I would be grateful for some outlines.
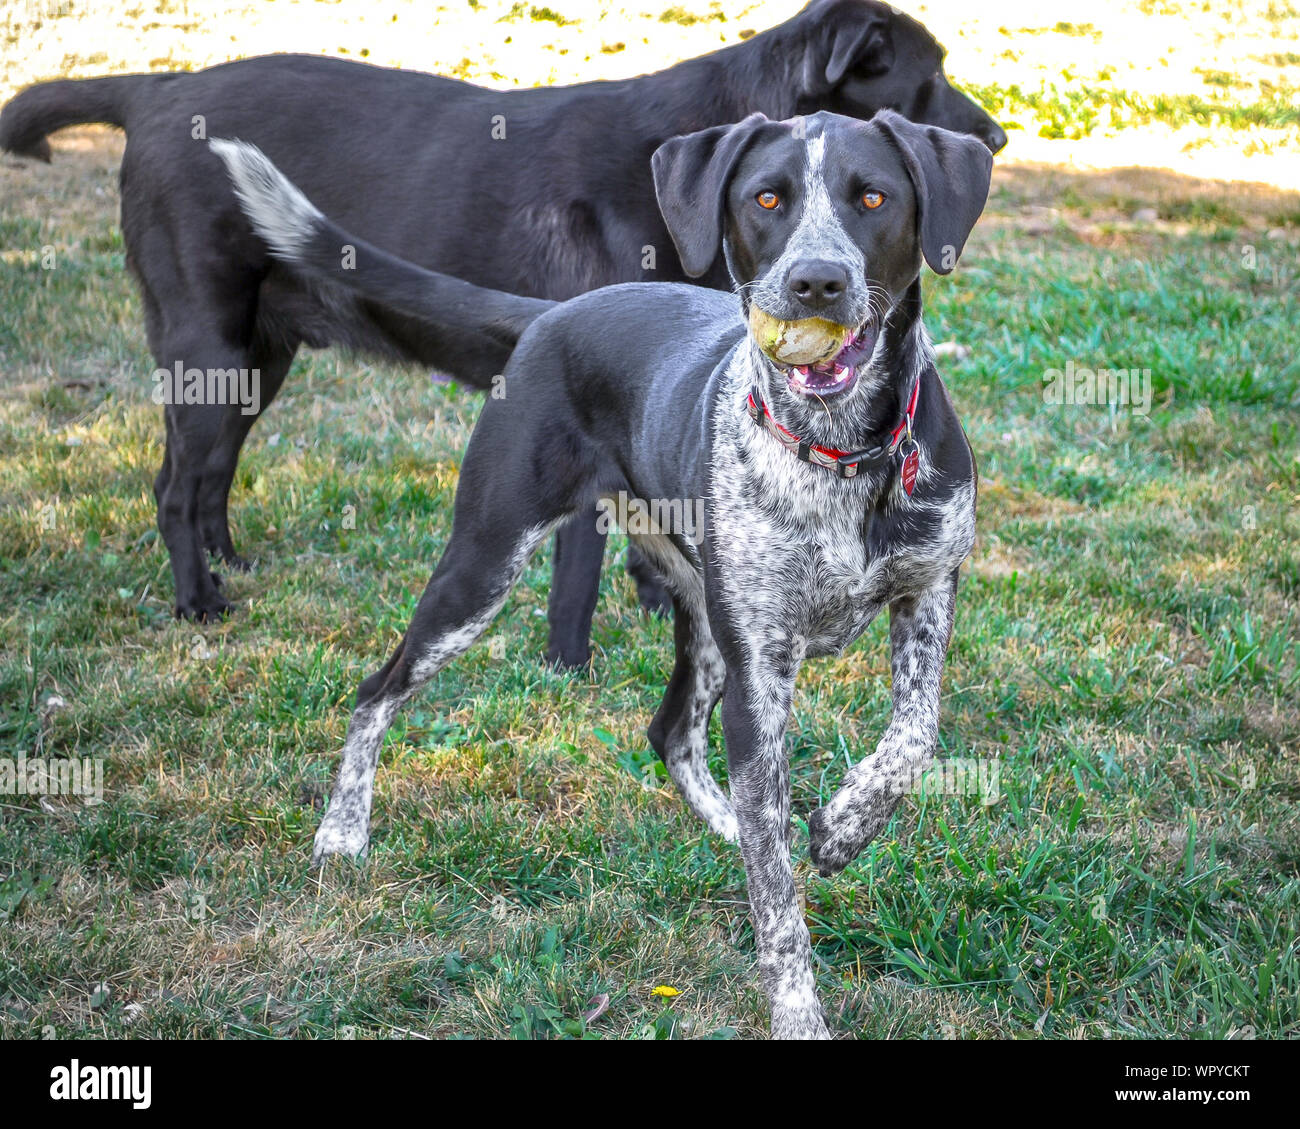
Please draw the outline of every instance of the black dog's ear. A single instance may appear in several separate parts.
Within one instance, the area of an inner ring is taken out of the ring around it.
[[[916,192],[921,247],[926,263],[938,274],[951,273],[986,202],[990,186],[993,157],[986,145],[975,137],[928,125],[918,125],[891,111],[879,111],[869,123],[880,127],[899,149]]]
[[[888,17],[874,13],[854,13],[833,17],[840,22],[831,31],[830,50],[825,62],[824,77],[828,88],[836,87],[851,69],[861,70],[865,76],[882,74],[894,65],[894,46]]]
[[[654,152],[651,163],[656,194],[661,212],[687,275],[692,278],[701,276],[712,266],[721,248],[726,192],[738,161],[763,126],[778,127],[761,113],[755,113],[735,124],[714,127],[669,139]]]

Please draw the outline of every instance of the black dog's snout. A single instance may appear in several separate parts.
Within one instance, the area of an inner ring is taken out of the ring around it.
[[[848,271],[844,267],[825,260],[809,260],[793,265],[787,277],[787,288],[801,303],[812,308],[822,308],[839,300],[847,289],[849,280]]]

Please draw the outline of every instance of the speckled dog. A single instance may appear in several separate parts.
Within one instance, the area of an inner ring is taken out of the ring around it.
[[[783,742],[799,667],[807,657],[838,653],[889,607],[894,713],[875,751],[852,768],[839,791],[809,818],[811,858],[824,875],[842,869],[883,828],[911,777],[929,763],[936,747],[942,669],[953,623],[957,571],[974,538],[975,476],[972,454],[937,371],[921,318],[921,260],[941,274],[951,271],[987,198],[992,156],[980,141],[883,112],[868,122],[824,114],[777,123],[761,116],[669,140],[652,157],[657,197],[686,271],[700,276],[724,253],[739,295],[674,284],[620,284],[557,305],[515,298],[425,271],[363,244],[323,216],[252,146],[215,141],[253,226],[280,259],[316,287],[342,287],[450,331],[519,341],[504,374],[506,396],[488,400],[463,460],[450,540],[399,646],[383,668],[361,683],[331,803],[315,838],[315,858],[366,851],[374,774],[383,737],[400,706],[489,627],[529,557],[554,526],[605,497],[704,500],[704,530],[642,529],[636,541],[663,574],[674,596],[676,666],[648,736],[689,805],[714,832],[741,845],[774,1037],[826,1037],[790,854],[790,790]],[[825,362],[795,367],[773,361],[747,329],[751,305],[784,322],[816,317],[848,328],[841,351]],[[731,797],[712,778],[706,763],[708,721],[721,698]],[[341,245],[356,247],[355,270],[339,270]]]

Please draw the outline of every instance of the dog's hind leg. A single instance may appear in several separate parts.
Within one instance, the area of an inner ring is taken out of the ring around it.
[[[201,478],[199,463],[208,456],[220,428],[224,407],[176,402],[178,389],[171,380],[155,387],[155,396],[164,391],[166,438],[164,459],[154,481],[158,528],[169,554],[173,577],[176,615],[203,621],[217,619],[231,607],[219,591],[220,579],[210,572],[197,530],[197,495]],[[177,306],[183,289],[163,246],[141,259],[128,258],[141,288],[148,340],[160,374],[171,374],[175,365],[183,371],[210,357],[218,368],[229,368],[229,353],[222,344],[203,337],[187,340],[174,333],[173,326],[188,324],[188,313]],[[156,262],[162,278],[152,278],[139,268],[140,261]]]
[[[227,405],[220,429],[203,467],[197,499],[197,519],[201,540],[205,550],[218,556],[230,567],[243,571],[250,566],[234,549],[228,522],[228,499],[242,447],[252,427],[276,396],[292,364],[297,347],[255,345],[252,352],[250,374],[253,380],[257,398],[256,411],[247,411],[248,405]]]
[[[483,525],[471,531],[454,530],[448,548],[428,583],[404,637],[384,667],[361,683],[327,812],[314,838],[313,863],[331,854],[361,855],[367,847],[374,780],[383,739],[399,708],[447,664],[468,650],[494,620],[535,548],[546,538],[556,518],[520,525],[512,521],[507,529]],[[479,521],[504,522],[506,512],[478,516]]]
[[[824,877],[840,871],[878,834],[898,806],[903,793],[930,764],[937,744],[942,670],[953,626],[957,576],[956,571],[920,596],[890,603],[890,626],[893,716],[874,753],[855,764],[832,799],[809,817],[810,855]]]
[[[219,592],[219,579],[209,570],[200,494],[210,464],[220,467],[226,434],[243,426],[240,406],[228,403],[232,375],[238,390],[240,369],[247,371],[258,364],[251,347],[253,307],[250,295],[255,292],[258,271],[239,260],[213,260],[185,245],[182,235],[200,239],[202,224],[173,231],[162,222],[142,222],[140,217],[154,214],[149,209],[124,205],[122,222],[129,263],[141,286],[150,348],[158,367],[154,392],[166,406],[166,455],[154,484],[159,530],[169,553],[173,575],[176,615],[201,620],[216,620],[231,607]],[[131,172],[127,150],[122,175],[124,198],[140,191]],[[228,541],[223,511],[221,525]]]
[[[227,409],[217,405],[193,404],[170,404],[166,406],[167,440],[163,466],[155,480],[158,526],[170,557],[175,589],[175,613],[180,617],[210,622],[219,618],[231,607],[218,590],[218,583],[208,566],[206,554],[198,534],[197,501],[203,466],[221,429],[221,422]]]
[[[735,843],[739,838],[735,811],[709,770],[707,762],[709,722],[722,691],[726,673],[724,662],[715,644],[702,611],[692,611],[684,600],[674,600],[674,626],[676,664],[661,704],[649,728],[649,739],[689,806],[713,832]]]
[[[383,738],[399,708],[444,666],[468,649],[482,634],[501,608],[533,551],[559,522],[594,504],[596,457],[589,444],[559,429],[545,430],[535,437],[523,433],[528,421],[545,418],[522,400],[489,400],[472,438],[461,470],[450,541],[421,598],[402,641],[383,668],[361,683],[328,810],[315,836],[313,861],[335,854],[361,855],[368,844],[373,784]]]

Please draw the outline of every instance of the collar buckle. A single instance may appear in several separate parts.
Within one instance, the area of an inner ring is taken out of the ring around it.
[[[916,409],[920,383],[920,374],[918,374],[904,412],[904,417],[894,429],[889,442],[869,449],[844,452],[819,446],[794,435],[777,422],[762,397],[757,385],[753,386],[747,397],[746,410],[755,425],[769,433],[800,460],[833,469],[839,478],[847,480],[858,476],[861,464],[899,453],[909,443],[911,451],[903,451],[903,461],[919,455],[919,445],[913,435],[913,421]]]
[[[870,452],[848,452],[836,458],[834,466],[839,477],[843,479],[850,479],[857,476],[860,462],[864,461],[869,456]]]

